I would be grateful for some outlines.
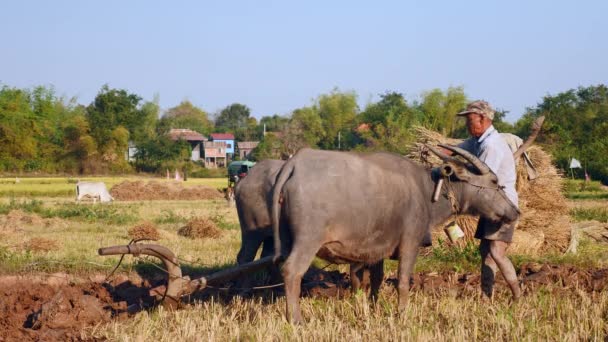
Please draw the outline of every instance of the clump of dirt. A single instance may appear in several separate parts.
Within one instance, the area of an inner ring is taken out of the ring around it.
[[[223,198],[223,194],[218,190],[203,185],[199,185],[188,187],[184,187],[182,183],[176,182],[163,182],[151,181],[146,183],[142,181],[124,181],[111,188],[110,193],[115,200],[129,201],[140,200],[192,200],[215,199],[219,199]]]
[[[128,230],[128,234],[131,239],[136,240],[144,239],[157,241],[161,238],[157,228],[153,223],[148,221],[143,222],[138,224],[132,227]]]
[[[181,227],[178,231],[178,234],[192,239],[205,238],[210,238],[215,239],[221,237],[221,231],[212,220],[202,217],[196,217],[187,223],[186,226]]]
[[[89,281],[83,282],[61,282],[52,285],[36,278],[21,277],[17,279],[8,275],[6,281],[0,277],[0,341],[26,340],[55,341],[94,339],[94,336],[87,336],[83,328],[92,326],[115,319],[123,319],[128,317],[130,312],[134,312],[153,305],[154,301],[148,294],[148,288],[146,283],[135,284],[130,281],[123,281],[114,284]]]
[[[47,252],[60,249],[60,245],[57,241],[49,239],[37,237],[34,237],[27,241],[22,244],[21,248],[28,251],[37,252]]]

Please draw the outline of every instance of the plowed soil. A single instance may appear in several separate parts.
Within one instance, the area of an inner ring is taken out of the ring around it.
[[[55,341],[96,340],[88,334],[88,328],[114,320],[128,319],[134,313],[152,308],[156,305],[155,300],[149,296],[149,290],[153,287],[162,284],[163,280],[150,281],[120,276],[108,283],[103,282],[103,277],[91,278],[85,280],[70,278],[65,275],[52,277],[31,275],[27,276],[0,276],[0,341],[28,340]],[[519,274],[525,294],[535,291],[541,286],[554,294],[574,291],[597,292],[608,290],[608,269],[580,269],[568,266],[543,265],[531,263],[521,266]],[[415,274],[411,279],[412,290],[441,295],[447,294],[459,297],[475,295],[479,292],[479,274],[447,272],[440,273],[432,272]],[[336,271],[310,270],[304,278],[303,291],[305,296],[337,297],[350,296],[348,275]],[[209,289],[204,291],[203,298],[217,290]],[[385,283],[395,284],[397,279],[389,277]],[[274,289],[275,295],[283,290],[279,287]],[[232,295],[223,294],[229,297],[238,294],[236,290]],[[499,277],[498,284],[503,280]]]

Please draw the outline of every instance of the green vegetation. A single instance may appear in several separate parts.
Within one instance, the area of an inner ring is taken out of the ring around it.
[[[575,221],[579,221],[596,220],[602,222],[608,222],[608,208],[604,207],[605,208],[575,208],[571,210],[571,215]]]
[[[0,178],[0,196],[7,197],[76,197],[76,186],[77,180],[73,178],[57,177],[33,177],[31,178],[20,178],[18,183],[15,182],[15,178]],[[188,180],[182,183],[185,187],[200,185],[205,185],[217,189],[221,189],[227,186],[226,173],[226,169],[202,169],[209,170],[199,175],[190,177]],[[133,181],[137,180],[163,182],[174,182],[170,179],[160,178],[126,177],[83,177],[78,180],[85,181],[104,182],[109,191],[115,185],[124,181]],[[191,178],[198,176],[202,178]],[[201,176],[210,176],[204,178]]]
[[[171,141],[166,134],[170,128],[189,128],[205,135],[214,132],[234,132],[237,141],[261,141],[251,156],[257,160],[286,157],[304,146],[333,150],[386,151],[406,153],[415,137],[411,128],[420,125],[448,136],[462,138],[467,136],[463,121],[455,116],[470,100],[462,87],[451,87],[445,90],[435,89],[422,93],[416,101],[408,102],[402,93],[388,91],[362,109],[357,105],[357,93],[336,89],[318,96],[311,105],[295,109],[283,116],[275,114],[262,117],[258,122],[245,104],[233,103],[220,110],[211,121],[206,111],[185,101],[161,114],[157,98],[146,102],[139,95],[104,85],[91,103],[85,106],[57,97],[53,88],[40,87],[21,89],[4,86],[0,89],[0,172],[21,173],[33,172],[79,174],[122,174],[136,171],[162,174],[167,169],[187,170],[191,176],[209,177],[214,172],[202,170],[189,160],[192,148],[186,141]],[[531,121],[542,114],[547,118],[538,142],[553,155],[558,166],[566,172],[570,158],[575,157],[581,161],[592,179],[608,183],[608,89],[604,84],[568,90],[559,94],[545,96],[537,106],[531,108],[513,125],[503,121],[507,112],[498,108],[493,124],[502,132],[513,132],[524,137],[529,133]],[[130,143],[138,148],[133,161],[128,163],[125,156]],[[594,192],[599,183],[590,182],[585,191]],[[577,178],[583,178],[584,169],[575,171]],[[262,135],[264,125],[270,134]]]

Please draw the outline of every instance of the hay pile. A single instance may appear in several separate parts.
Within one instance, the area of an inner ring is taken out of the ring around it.
[[[51,218],[42,218],[38,215],[34,213],[27,213],[19,209],[14,209],[5,215],[0,215],[0,231],[11,232],[16,232],[21,231],[23,225],[43,225],[47,228],[67,228],[68,222],[60,218],[55,217]]]
[[[181,183],[175,182],[168,183],[152,181],[146,183],[142,181],[124,181],[111,188],[110,193],[115,200],[129,201],[138,200],[191,200],[214,199],[219,199],[223,197],[222,193],[216,189],[200,185],[189,187],[184,187]]]
[[[34,237],[27,241],[22,244],[21,249],[34,252],[47,252],[60,249],[59,243],[54,240],[44,238]]]
[[[221,231],[212,220],[202,217],[197,217],[188,222],[186,226],[182,227],[178,230],[178,234],[192,239],[207,238],[211,238],[213,239],[221,237]]]
[[[8,214],[0,216],[0,230],[8,232],[17,232],[22,230],[22,225],[32,225],[43,224],[45,220],[36,214],[29,214],[19,209],[12,209]]]
[[[132,227],[128,230],[128,234],[131,239],[136,240],[143,240],[141,239],[158,241],[160,239],[160,235],[156,227],[153,223],[148,221],[143,222],[138,224]]]
[[[553,164],[550,155],[537,146],[532,146],[527,151],[538,172],[539,177],[531,181],[527,177],[523,163],[518,163],[517,170],[517,189],[519,196],[519,206],[522,212],[519,224],[515,232],[513,243],[509,249],[509,253],[520,254],[536,254],[549,251],[556,252],[564,252],[568,246],[570,238],[571,226],[567,202],[561,191],[563,187],[563,178]],[[423,144],[436,145],[440,143],[457,144],[461,140],[449,139],[444,137],[438,133],[416,126],[418,140],[413,144],[409,158],[435,166],[441,163],[440,159],[432,154],[423,156],[424,152]],[[461,243],[474,240],[473,236],[477,225],[477,218],[466,216],[457,217],[457,222],[465,232],[465,237]],[[436,229],[433,234],[435,239],[440,238],[447,239],[442,231]]]

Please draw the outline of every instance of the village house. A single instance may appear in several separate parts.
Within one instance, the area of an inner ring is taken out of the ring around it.
[[[237,149],[239,157],[239,159],[243,160],[247,158],[252,151],[252,150],[256,148],[259,143],[258,141],[246,141],[242,142],[237,142]]]
[[[231,133],[211,133],[210,136],[209,140],[215,142],[223,142],[226,144],[225,148],[226,148],[225,152],[226,154],[225,156],[228,161],[233,159],[235,150],[235,138],[233,134]]]
[[[183,140],[187,141],[191,145],[192,149],[191,158],[189,158],[193,161],[197,161],[201,160],[204,156],[201,152],[202,148],[202,143],[208,139],[202,135],[195,131],[188,129],[171,129],[168,133],[169,138],[174,141]]]
[[[222,141],[203,141],[203,155],[205,167],[213,168],[218,167],[225,167],[227,164],[227,146],[226,142]]]

